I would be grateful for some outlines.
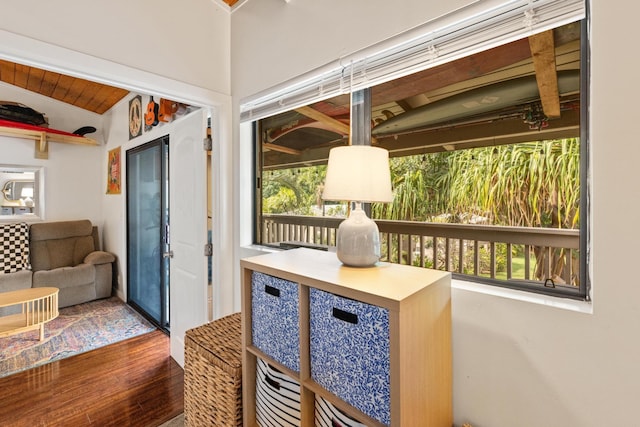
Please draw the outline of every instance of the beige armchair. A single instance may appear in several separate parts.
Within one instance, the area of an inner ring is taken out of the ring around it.
[[[100,250],[99,239],[96,227],[88,220],[39,223],[32,224],[30,228],[30,242],[31,268],[33,273],[32,282],[32,287],[40,287],[51,286],[59,288],[59,307],[64,307],[111,296],[112,292],[113,263],[115,259],[115,255]]]

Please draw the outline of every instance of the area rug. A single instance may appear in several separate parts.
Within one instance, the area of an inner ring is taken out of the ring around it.
[[[59,317],[45,324],[45,339],[40,342],[37,330],[0,338],[0,378],[28,369],[65,358],[117,342],[153,331],[155,327],[117,297],[94,301],[60,309]]]
[[[184,427],[185,425],[184,414],[180,414],[172,419],[160,425],[159,427]]]

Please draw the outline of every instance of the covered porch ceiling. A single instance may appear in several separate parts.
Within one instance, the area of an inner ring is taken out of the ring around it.
[[[578,137],[580,132],[580,108],[581,24],[576,22],[371,88],[372,144],[388,149],[392,157],[547,139]],[[350,96],[346,94],[261,120],[259,124],[265,170],[325,164],[331,147],[349,144]]]

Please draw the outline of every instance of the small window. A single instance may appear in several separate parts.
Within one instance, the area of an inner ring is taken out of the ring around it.
[[[0,222],[9,221],[13,222],[17,221],[26,221],[30,222],[44,219],[44,168],[16,165],[0,165],[0,188],[2,192],[0,195]]]

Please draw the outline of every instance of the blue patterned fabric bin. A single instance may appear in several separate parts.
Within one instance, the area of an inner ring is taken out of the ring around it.
[[[311,375],[313,380],[321,386],[355,408],[386,425],[390,425],[390,348],[389,313],[386,309],[345,298],[313,288],[310,291],[310,335]]]
[[[252,276],[252,341],[255,346],[278,362],[298,373],[300,369],[299,344],[299,296],[297,283],[278,278],[262,273],[253,271]]]

